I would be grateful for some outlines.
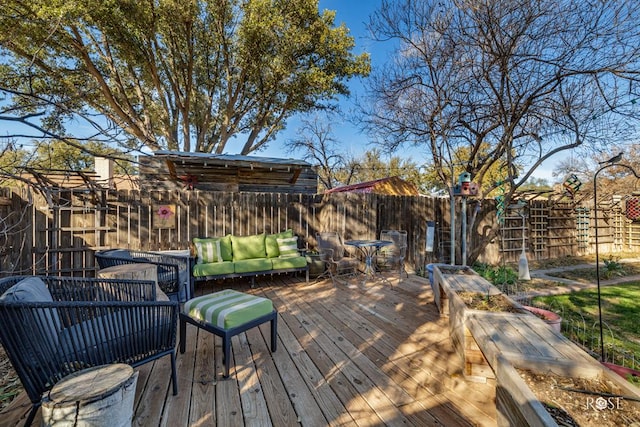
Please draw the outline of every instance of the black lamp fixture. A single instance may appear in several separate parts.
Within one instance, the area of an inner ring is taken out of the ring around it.
[[[605,356],[603,336],[602,308],[601,301],[600,266],[599,261],[598,223],[597,202],[597,175],[603,170],[613,166],[622,167],[631,171],[635,177],[640,179],[640,177],[632,167],[624,164],[619,164],[623,155],[622,151],[615,156],[598,164],[602,165],[596,172],[593,179],[594,199],[595,240],[596,272],[598,307],[599,328],[600,338],[601,362],[605,362]]]

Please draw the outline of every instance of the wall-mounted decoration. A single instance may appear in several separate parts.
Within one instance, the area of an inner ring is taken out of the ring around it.
[[[187,174],[179,177],[182,181],[185,189],[192,190],[197,186],[198,182],[198,177],[194,175],[190,174]]]
[[[163,204],[161,205],[155,205],[153,213],[153,225],[154,229],[175,229],[176,225],[176,204]]]
[[[574,174],[572,174],[564,181],[563,185],[565,190],[566,195],[573,198],[580,189],[582,185],[582,183],[578,177]]]

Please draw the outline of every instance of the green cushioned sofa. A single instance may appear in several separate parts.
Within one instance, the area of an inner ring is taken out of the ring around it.
[[[297,237],[291,229],[279,233],[271,234],[266,233],[244,236],[227,235],[222,237],[200,238],[193,238],[194,263],[191,271],[195,281],[211,280],[238,277],[251,277],[253,286],[256,276],[295,272],[305,272],[307,283],[309,279],[309,272],[306,259],[297,246]]]

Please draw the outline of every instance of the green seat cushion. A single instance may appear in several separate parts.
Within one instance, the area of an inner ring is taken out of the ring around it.
[[[278,238],[287,238],[294,237],[293,231],[292,229],[288,229],[282,232],[273,234],[267,234],[265,239],[266,253],[268,258],[274,258],[279,256],[280,254],[277,241]]]
[[[194,265],[193,270],[193,277],[199,277],[212,276],[224,274],[234,274],[234,263],[230,261],[223,261],[218,263],[198,264]]]
[[[184,305],[183,312],[194,319],[211,324],[223,329],[228,329],[240,326],[255,319],[273,312],[273,306],[272,301],[266,298],[255,296],[232,290],[224,290],[215,293],[194,298],[188,301]]]
[[[305,267],[307,265],[307,261],[305,257],[300,256],[292,257],[283,257],[285,256],[271,259],[272,264],[274,270],[282,269],[301,268]]]
[[[233,261],[252,259],[257,258],[266,258],[266,253],[265,240],[266,234],[262,234],[245,236],[236,236],[232,235],[230,236],[233,253]]]
[[[234,269],[235,273],[244,273],[255,272],[268,271],[272,269],[272,264],[271,259],[263,258],[259,258],[255,259],[247,259],[234,262]]]

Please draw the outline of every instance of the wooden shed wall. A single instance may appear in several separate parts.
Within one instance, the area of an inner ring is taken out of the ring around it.
[[[249,168],[230,165],[218,167],[194,168],[189,172],[198,179],[194,187],[202,191],[231,192],[247,192],[305,194],[316,194],[318,177],[314,167],[304,167],[292,182],[293,172],[287,169],[262,167]],[[187,189],[187,185],[184,181],[175,179],[169,174],[167,165],[164,159],[149,157],[140,158],[140,189],[145,190],[171,190],[175,191]]]

